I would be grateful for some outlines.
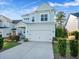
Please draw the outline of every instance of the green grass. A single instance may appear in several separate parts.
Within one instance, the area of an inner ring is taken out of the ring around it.
[[[18,45],[18,43],[13,41],[14,42],[4,42],[3,49],[4,50],[9,49]]]

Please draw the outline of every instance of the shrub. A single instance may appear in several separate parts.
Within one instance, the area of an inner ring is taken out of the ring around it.
[[[19,41],[20,37],[17,35],[10,35],[9,38],[9,40],[14,41]]]
[[[55,35],[56,37],[60,37],[65,38],[67,37],[67,30],[65,28],[57,27],[56,26]]]
[[[28,42],[28,38],[26,38],[25,37],[24,42]]]
[[[0,35],[0,51],[3,47],[3,42],[4,44],[3,40],[2,35]]]
[[[58,46],[59,54],[64,57],[66,56],[66,39],[65,39],[61,38],[63,39],[58,39]]]
[[[69,41],[70,43],[70,52],[71,56],[76,57],[78,56],[78,40],[71,40]]]
[[[52,40],[53,41],[57,41],[57,37],[53,37]]]
[[[76,40],[78,40],[79,38],[79,32],[77,31],[75,31],[70,34],[73,35],[74,35]]]
[[[14,40],[19,41],[20,38],[17,34],[15,37],[14,35]]]

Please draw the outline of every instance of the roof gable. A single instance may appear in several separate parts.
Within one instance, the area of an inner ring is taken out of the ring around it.
[[[37,9],[36,11],[42,11],[47,10],[51,10],[53,8],[47,3],[40,5]]]
[[[79,13],[72,13],[72,15],[75,15],[73,16],[79,17]]]
[[[26,23],[25,23],[21,21],[17,23],[16,26],[17,27],[21,28],[22,27],[26,27]]]
[[[6,17],[2,15],[0,15],[0,21],[4,21],[2,22],[6,21],[11,22],[12,20],[7,17]]]

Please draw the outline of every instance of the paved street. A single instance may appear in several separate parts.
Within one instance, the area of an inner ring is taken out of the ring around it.
[[[54,59],[52,47],[52,43],[44,42],[27,42],[25,43],[24,43],[20,45],[5,51],[1,53],[0,54],[0,59]]]

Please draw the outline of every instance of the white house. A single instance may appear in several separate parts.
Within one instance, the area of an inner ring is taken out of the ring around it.
[[[2,15],[0,15],[0,35],[1,33],[3,37],[8,37],[8,35],[11,31],[12,25],[11,21],[12,23],[12,20]]]
[[[52,42],[53,37],[55,37],[55,18],[54,20],[55,13],[54,9],[48,4],[42,4],[44,5],[40,5],[37,9],[37,10],[31,13],[24,15],[22,15],[23,21],[24,22],[26,23],[26,26],[25,33],[27,39],[28,37],[29,41],[45,41]]]
[[[24,39],[26,35],[25,34],[25,30],[27,27],[26,28],[27,24],[22,21],[20,21],[20,22],[16,24],[16,33],[19,34],[20,34]]]
[[[68,32],[79,31],[79,13],[71,13],[67,21],[66,28],[68,31]]]
[[[6,37],[4,38],[9,37],[10,32],[13,36],[13,34],[18,35],[19,33],[23,35],[24,38],[25,36],[25,31],[26,25],[23,21],[22,23],[22,20],[15,20],[9,19],[9,18],[2,15],[0,15],[0,35],[1,33],[2,37]]]

